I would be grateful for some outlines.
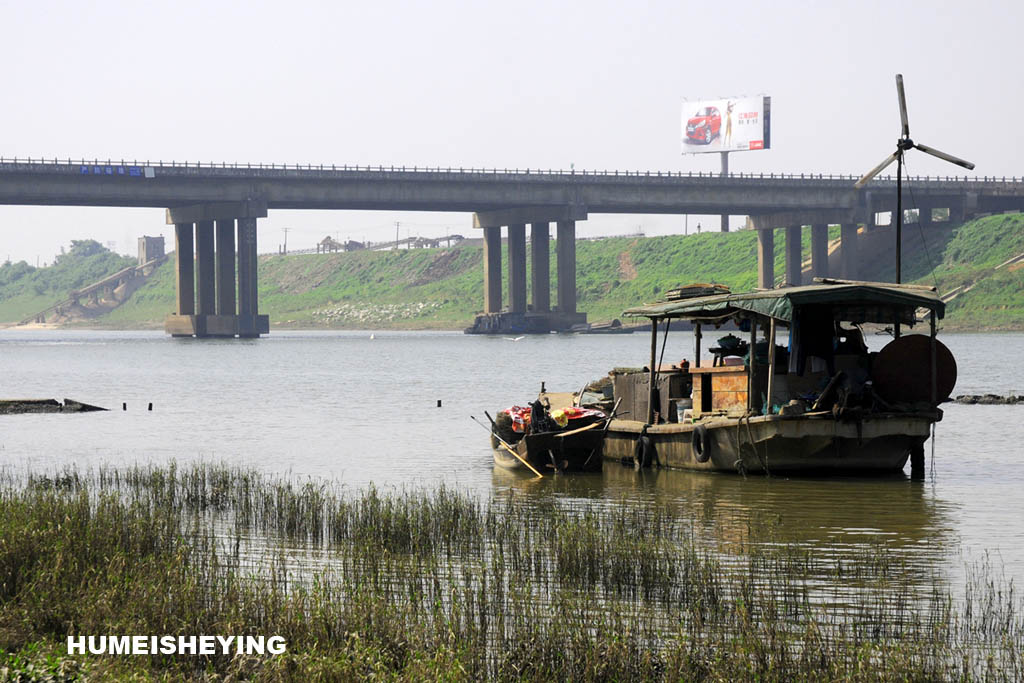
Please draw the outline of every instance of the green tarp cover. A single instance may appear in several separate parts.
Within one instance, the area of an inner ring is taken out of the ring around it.
[[[787,322],[792,322],[794,309],[811,305],[831,305],[845,308],[886,309],[892,312],[894,319],[905,319],[920,307],[935,312],[940,319],[944,314],[944,304],[936,293],[928,290],[876,283],[868,284],[827,284],[785,288],[738,294],[716,295],[647,305],[626,310],[623,316],[657,318],[715,318],[745,311]]]

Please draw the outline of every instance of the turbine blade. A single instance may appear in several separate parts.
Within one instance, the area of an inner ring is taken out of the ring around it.
[[[896,74],[896,81],[902,129],[902,136],[905,138],[909,137],[909,127],[903,79],[902,74]]]
[[[883,161],[857,181],[854,185],[855,189],[860,189],[892,163],[898,158],[898,152],[894,152],[888,156]]]
[[[972,171],[975,167],[975,164],[946,153],[940,151],[922,144],[915,143],[913,146],[921,151],[965,168]]]

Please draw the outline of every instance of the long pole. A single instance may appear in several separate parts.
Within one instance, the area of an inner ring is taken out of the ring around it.
[[[756,344],[758,321],[754,318],[750,318],[749,362],[748,367],[748,414],[754,412],[757,401],[755,394],[757,390],[756,373],[757,368],[756,363]]]
[[[902,229],[903,216],[902,203],[902,184],[903,148],[899,146],[897,160],[897,199],[896,222],[896,284],[901,284]],[[900,325],[897,321],[894,325],[894,339],[900,339]]]
[[[768,404],[766,414],[771,415],[773,410],[772,397],[774,386],[774,379],[776,364],[775,348],[777,327],[776,326],[776,320],[774,317],[770,319],[769,336],[769,364],[768,369],[767,400]]]
[[[903,151],[901,147],[899,151],[897,159],[897,195],[896,228],[896,284],[901,284],[901,256],[903,211],[902,210],[902,179]]]
[[[938,403],[937,394],[937,357],[936,336],[937,332],[936,325],[936,314],[933,309],[930,313],[930,381],[931,379],[930,394],[931,402],[933,407],[937,407]]]
[[[651,352],[650,357],[650,370],[648,400],[647,420],[647,424],[650,425],[654,423],[654,398],[656,387],[657,369],[656,365],[657,357],[657,342],[658,322],[658,318],[652,318]]]
[[[543,478],[543,475],[537,470],[525,459],[519,454],[506,442],[497,434],[493,426],[488,430],[497,442],[539,478]],[[470,415],[471,419],[487,431],[487,427],[479,422],[474,416]],[[493,418],[491,421],[493,425]]]

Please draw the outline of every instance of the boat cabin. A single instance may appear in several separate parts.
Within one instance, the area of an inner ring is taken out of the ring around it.
[[[725,293],[672,300],[629,309],[623,315],[652,320],[650,376],[646,421],[650,425],[666,421],[654,417],[669,414],[655,409],[661,401],[655,396],[659,325],[667,332],[673,321],[684,320],[693,324],[695,343],[694,361],[686,368],[692,381],[691,407],[672,415],[679,421],[694,421],[710,416],[792,415],[831,410],[837,412],[904,412],[934,409],[952,391],[956,372],[953,357],[936,339],[936,320],[944,315],[944,304],[932,287],[816,278],[814,285],[733,294]],[[879,352],[870,352],[864,338],[864,324],[886,328],[895,337]],[[709,328],[717,328],[730,321],[736,324],[740,331],[720,338],[707,348],[707,357],[702,347]],[[904,334],[925,327],[929,334]]]

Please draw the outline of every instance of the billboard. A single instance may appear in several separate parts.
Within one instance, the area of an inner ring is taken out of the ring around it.
[[[756,97],[728,98],[713,100],[684,101],[682,109],[682,153],[687,154],[770,149],[770,96],[757,96]]]

